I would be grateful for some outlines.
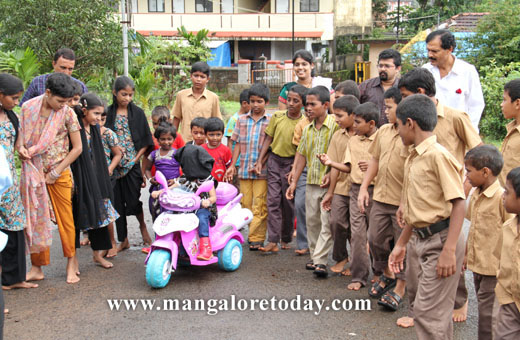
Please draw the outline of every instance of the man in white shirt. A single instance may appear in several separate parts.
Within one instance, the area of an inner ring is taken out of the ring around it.
[[[456,46],[455,38],[451,32],[445,29],[441,29],[430,33],[426,39],[429,62],[423,66],[431,72],[435,79],[437,92],[436,97],[442,100],[448,106],[466,112],[470,117],[473,126],[479,131],[478,126],[485,104],[478,73],[474,66],[454,56],[453,52]]]

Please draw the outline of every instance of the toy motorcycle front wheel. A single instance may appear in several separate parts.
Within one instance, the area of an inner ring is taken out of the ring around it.
[[[149,285],[154,288],[161,288],[165,287],[168,283],[170,279],[171,275],[171,256],[170,252],[163,249],[157,249],[152,252],[149,258],[146,268],[146,280]]]
[[[242,246],[239,241],[235,239],[231,239],[226,245],[223,249],[218,252],[218,263],[220,268],[226,271],[234,271],[238,269],[241,263],[243,254]]]

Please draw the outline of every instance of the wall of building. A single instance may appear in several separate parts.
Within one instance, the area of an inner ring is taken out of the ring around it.
[[[283,62],[285,60],[291,60],[293,56],[292,55],[292,41],[272,41],[271,44],[271,60],[278,60]],[[295,50],[302,49],[306,47],[306,41],[295,41]]]
[[[238,67],[211,67],[211,73],[210,80],[208,84],[208,88],[213,91],[225,92],[227,89],[227,84],[232,83],[238,83]]]
[[[343,1],[339,0],[336,1],[335,16],[335,26],[336,36],[341,35],[370,33],[372,25],[372,2],[369,0],[355,0]]]

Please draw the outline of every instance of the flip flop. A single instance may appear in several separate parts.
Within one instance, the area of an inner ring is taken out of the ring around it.
[[[249,245],[249,250],[252,251],[257,251],[263,246],[263,242],[250,242]]]
[[[310,260],[310,261],[306,263],[305,268],[307,270],[315,270],[316,266],[314,264],[312,260]]]
[[[402,298],[393,291],[389,290],[391,291],[386,292],[377,303],[382,306],[392,311],[397,311],[397,310],[401,303],[402,299]]]
[[[328,273],[326,265],[321,264],[317,264],[315,267],[313,274],[321,278],[326,278],[328,275]]]
[[[371,288],[368,293],[370,297],[378,299],[384,294],[395,286],[397,281],[396,279],[389,278],[384,275],[379,276],[379,280],[372,284]],[[383,283],[386,285],[384,287],[380,284]],[[375,290],[375,293],[373,293],[373,290]]]

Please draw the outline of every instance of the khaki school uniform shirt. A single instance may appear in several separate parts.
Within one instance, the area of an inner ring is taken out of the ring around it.
[[[437,136],[438,143],[445,147],[456,159],[461,165],[464,165],[464,157],[466,152],[470,149],[474,148],[482,142],[480,137],[471,123],[469,116],[464,112],[446,106],[439,101],[436,102],[438,121],[433,133]]]
[[[299,121],[303,119],[303,115],[295,119],[288,117],[287,109],[283,111],[277,111],[273,114],[265,131],[265,134],[273,138],[271,145],[271,151],[275,154],[281,157],[294,157],[296,152],[297,146],[292,143],[295,127]]]
[[[299,145],[302,135],[303,129],[312,122],[305,116],[305,117],[296,124],[294,131],[293,140],[292,138],[292,143],[297,146]]]
[[[506,127],[507,133],[505,138],[502,144],[502,153],[504,161],[504,165],[501,173],[499,178],[502,185],[505,186],[507,174],[513,169],[520,166],[520,124],[517,126],[515,121],[509,122]]]
[[[499,303],[502,305],[509,304],[514,302],[517,308],[520,310],[520,236],[518,228],[518,214],[515,217],[505,222],[503,226],[503,231],[500,262],[499,265],[499,270],[497,276],[497,285],[495,289],[495,293]]]
[[[332,138],[327,154],[330,159],[335,162],[342,162],[345,155],[346,149],[351,136],[347,130],[348,129],[343,129],[336,131]],[[338,195],[349,196],[351,184],[350,174],[340,171],[338,176],[334,193]]]
[[[503,223],[514,216],[505,211],[502,201],[502,197],[504,190],[500,185],[499,181],[497,180],[482,192],[478,188],[472,193],[469,206],[466,213],[466,218],[471,221],[467,242],[467,266],[469,270],[481,275],[492,276],[496,276],[500,257],[500,249],[496,246],[500,240]]]
[[[441,145],[437,141],[437,137],[433,135],[422,142],[413,149],[406,161],[403,186],[404,216],[406,223],[416,228],[422,228],[450,217],[452,209],[451,200],[459,198],[465,199],[462,180],[463,168],[451,154]]]
[[[350,164],[351,168],[350,177],[352,183],[357,184],[361,184],[363,180],[364,172],[362,172],[358,164],[359,161],[369,161],[372,157],[368,151],[371,143],[374,139],[376,134],[374,133],[369,137],[356,135],[351,137],[347,146],[344,156],[343,163],[346,164]],[[376,178],[369,184],[374,185]]]
[[[384,124],[376,133],[374,139],[368,150],[372,157],[378,159],[379,163],[377,175],[374,188],[373,200],[390,205],[399,206],[401,199],[404,171],[404,165],[409,153],[408,147],[405,147],[394,124]]]
[[[217,95],[208,89],[205,89],[199,98],[195,98],[191,87],[190,89],[185,89],[178,92],[176,98],[172,112],[172,116],[179,119],[181,122],[179,131],[183,139],[187,142],[192,140],[190,125],[192,120],[197,117],[206,117],[204,118],[217,117],[222,119],[219,103],[219,99]]]

